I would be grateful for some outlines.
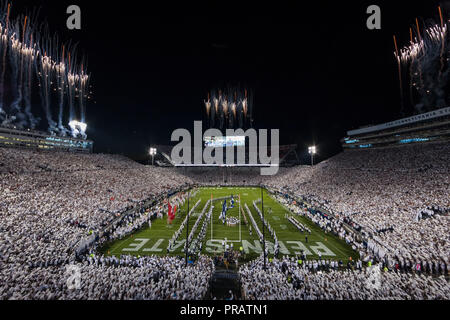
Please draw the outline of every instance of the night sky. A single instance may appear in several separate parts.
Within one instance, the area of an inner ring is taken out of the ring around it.
[[[41,7],[41,17],[47,19],[53,32],[58,32],[63,39],[74,39],[88,56],[94,95],[87,108],[88,137],[95,142],[95,152],[121,153],[136,159],[146,158],[150,144],[169,144],[172,131],[177,128],[193,129],[193,120],[202,120],[204,113],[203,100],[211,89],[241,84],[254,91],[254,115],[256,128],[280,128],[281,144],[298,143],[301,157],[307,155],[307,146],[314,143],[318,146],[319,158],[324,159],[341,151],[339,141],[347,131],[363,125],[380,123],[400,117],[397,70],[393,52],[392,34],[396,34],[400,44],[406,44],[409,38],[409,26],[413,24],[415,18],[437,18],[439,1],[422,1],[416,4],[409,1],[313,1],[309,4],[297,0],[295,5],[277,1],[266,4],[245,5],[225,1],[200,4],[167,2],[162,6],[151,1],[124,1],[120,2],[67,0],[61,1],[23,0],[13,2],[13,15],[36,6]],[[66,28],[66,7],[72,4],[80,5],[82,13],[82,31],[71,31]],[[381,30],[368,30],[366,26],[366,7],[374,3],[381,7]]]

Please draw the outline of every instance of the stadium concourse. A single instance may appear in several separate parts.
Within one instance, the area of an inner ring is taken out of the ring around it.
[[[186,191],[190,186],[223,184],[224,173],[219,170],[205,169],[192,170],[144,166],[121,156],[97,154],[80,154],[8,148],[0,148],[0,299],[204,299],[215,267],[211,257],[202,255],[185,269],[184,259],[171,256],[102,256],[96,249],[108,235],[130,234],[150,217],[139,214],[126,215],[128,227],[116,223],[126,212],[150,202],[160,216],[168,213],[164,201],[168,194],[177,194],[181,201],[186,198]],[[294,257],[282,257],[267,262],[267,270],[262,270],[263,262],[261,257],[240,267],[243,296],[248,299],[450,299],[448,276],[450,245],[449,223],[450,197],[450,145],[446,143],[428,143],[401,147],[346,151],[313,167],[305,166],[282,168],[275,177],[260,176],[258,171],[241,168],[227,168],[227,183],[231,185],[263,185],[279,194],[281,202],[292,211],[298,210],[299,203],[292,200],[301,198],[310,205],[328,212],[332,222],[316,216],[309,216],[316,224],[352,242],[362,254],[362,260],[344,265],[322,260],[306,261],[300,265]],[[81,275],[80,288],[69,288],[67,280],[69,267],[79,268]],[[374,266],[382,267],[373,286],[366,284]],[[84,244],[90,248],[83,250]]]

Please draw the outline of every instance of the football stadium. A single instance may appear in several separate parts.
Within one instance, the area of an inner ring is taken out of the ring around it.
[[[197,85],[193,80],[182,84],[161,74],[168,71],[162,66],[157,80],[161,88],[155,90],[137,85],[135,79],[125,79],[138,95],[159,97],[162,107],[144,106],[123,87],[103,88],[101,82],[114,83],[128,67],[115,65],[118,71],[95,78],[100,63],[90,40],[84,55],[82,36],[79,45],[53,34],[52,27],[41,27],[41,16],[53,13],[44,5],[41,13],[8,1],[0,2],[0,300],[450,300],[450,102],[448,79],[450,69],[449,4],[432,5],[425,23],[406,15],[405,21],[412,21],[409,37],[395,37],[387,70],[394,81],[380,84],[393,92],[389,108],[374,111],[363,121],[358,100],[353,111],[325,109],[289,111],[288,106],[265,107],[263,99],[285,99],[296,106],[296,98],[309,91],[305,87],[296,92],[262,89],[250,81],[241,83],[221,73],[226,85],[207,80],[196,91],[185,93]],[[199,55],[204,59],[223,60],[236,54],[224,53],[230,45],[217,42],[210,47],[216,53]],[[100,95],[110,96],[108,106],[102,106],[93,89],[97,87]],[[127,99],[131,115],[114,108]],[[314,125],[330,135],[308,135]],[[190,109],[173,107],[179,96]],[[87,64],[92,53],[94,63]]]

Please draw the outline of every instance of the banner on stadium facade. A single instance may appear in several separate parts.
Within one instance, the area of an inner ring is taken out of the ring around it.
[[[393,121],[378,125],[363,128],[347,131],[347,135],[350,136],[367,133],[384,130],[386,129],[414,123],[427,120],[444,116],[450,115],[450,107],[444,108],[425,113]]]

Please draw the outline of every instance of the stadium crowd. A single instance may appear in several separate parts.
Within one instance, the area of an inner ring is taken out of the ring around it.
[[[334,216],[337,221],[348,225],[359,231],[365,239],[371,239],[367,246],[374,256],[381,260],[387,260],[391,266],[398,264],[408,264],[412,266],[427,264],[432,265],[449,265],[450,241],[449,227],[450,195],[450,145],[445,143],[403,146],[401,150],[394,148],[349,151],[342,153],[311,168],[305,167],[294,168],[268,180],[266,184],[271,187],[307,200],[310,204],[326,210]],[[417,219],[423,212],[427,213],[428,219]]]
[[[172,190],[192,184],[191,180],[173,170],[155,167],[143,166],[124,157],[98,154],[75,154],[63,152],[42,152],[31,150],[0,148],[0,242],[0,299],[15,299],[100,298],[108,292],[114,281],[108,284],[103,277],[124,279],[117,284],[116,295],[112,292],[110,298],[139,298],[141,294],[148,298],[150,293],[134,288],[131,269],[112,269],[102,265],[75,262],[75,250],[85,238],[98,233],[132,207],[138,206],[143,200],[157,198],[161,195],[165,195]],[[187,284],[180,287],[173,285],[152,293],[151,298],[166,298],[170,291],[178,297],[194,297],[208,288],[206,282],[196,282],[197,272],[192,272],[192,283],[194,290]],[[75,293],[67,293],[62,289],[66,284],[65,267],[72,264],[79,266],[84,279],[91,279],[88,289]],[[202,258],[195,267],[203,270],[197,274],[202,274],[206,277],[211,273],[206,258]],[[125,224],[116,229],[114,236],[120,236],[124,234],[132,221],[125,220]],[[173,262],[172,272],[179,277],[185,277],[181,273],[179,264]],[[153,257],[153,264],[164,263],[165,259]],[[169,284],[178,278],[168,277]],[[145,273],[141,268],[141,276]]]
[[[403,146],[400,153],[396,148],[346,151],[313,167],[305,166],[282,168],[276,176],[261,176],[258,169],[238,168],[188,170],[143,166],[122,156],[41,151],[7,148],[0,148],[0,273],[0,299],[171,299],[200,298],[207,290],[208,280],[214,269],[211,259],[202,256],[186,272],[178,258],[123,256],[119,258],[99,256],[94,252],[76,261],[75,250],[86,238],[97,236],[115,221],[120,220],[108,234],[109,239],[122,237],[167,211],[160,201],[149,211],[137,211],[121,220],[121,215],[149,200],[164,198],[168,193],[196,184],[264,185],[280,194],[279,199],[295,213],[305,215],[326,231],[335,233],[360,252],[362,259],[383,265],[381,288],[362,291],[367,275],[359,261],[355,268],[337,271],[331,263],[307,262],[300,267],[284,258],[272,262],[268,270],[261,272],[261,258],[239,269],[247,298],[277,299],[450,299],[449,285],[443,276],[448,276],[450,245],[449,223],[450,197],[450,144],[434,144]],[[91,280],[75,291],[67,290],[67,265],[79,266],[82,278]],[[321,208],[328,217],[313,212],[310,208]],[[150,275],[145,272],[145,267],[154,270]],[[307,206],[293,199],[303,199]]]
[[[239,268],[244,298],[251,300],[380,300],[412,300],[441,299],[448,300],[450,296],[450,287],[443,274],[438,278],[433,278],[429,275],[421,274],[410,274],[380,270],[379,266],[373,265],[373,269],[357,267],[340,270],[336,267],[329,265],[334,262],[310,261],[310,264],[300,263],[297,259],[284,257],[279,260],[275,258],[266,262],[267,269],[264,270],[263,256]]]
[[[93,254],[85,258],[83,262],[75,262],[65,266],[30,268],[26,266],[9,266],[1,271],[0,299],[7,299],[112,299],[135,300],[150,299],[155,300],[164,299],[169,300],[202,299],[206,294],[210,278],[214,270],[214,265],[212,259],[203,255],[197,259],[195,264],[190,264],[185,268],[183,259],[176,257],[147,256],[143,257],[127,256],[113,257],[97,256]],[[66,266],[80,270],[79,283]],[[3,281],[6,276],[8,281]],[[6,273],[10,273],[9,278]]]

